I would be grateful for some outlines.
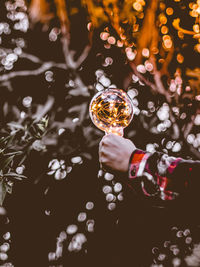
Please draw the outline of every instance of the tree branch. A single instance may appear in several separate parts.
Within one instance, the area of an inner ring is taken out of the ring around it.
[[[29,7],[29,15],[33,23],[37,23],[39,21],[43,22],[41,23],[46,23],[50,21],[53,17],[54,16],[53,13],[50,13],[50,4],[45,0],[32,0]]]
[[[146,11],[145,16],[143,23],[137,43],[137,54],[134,62],[135,62],[136,65],[140,64],[142,55],[142,52],[143,48],[147,48],[150,47],[153,40],[153,36],[154,37],[156,36],[153,34],[155,31],[156,26],[155,24],[156,12],[159,2],[159,0],[155,0],[153,1],[149,1],[149,6],[148,6]]]
[[[35,123],[36,122],[40,121],[42,117],[44,117],[47,113],[52,107],[55,101],[54,97],[50,96],[48,96],[46,103],[43,105],[38,105],[38,107],[37,112],[33,115],[33,119],[35,119]]]
[[[18,77],[31,76],[35,76],[40,74],[54,67],[60,68],[65,70],[66,69],[66,65],[61,63],[48,62],[44,62],[42,66],[35,70],[31,70],[17,71],[10,72],[6,74],[0,76],[0,82],[2,82]]]
[[[26,53],[23,52],[21,55],[18,56],[21,58],[25,58],[33,62],[34,63],[42,63],[42,60],[37,57],[34,55]]]
[[[89,45],[85,46],[85,47],[82,53],[78,59],[77,58],[76,65],[77,70],[84,61],[87,57],[91,48],[91,47],[92,46]]]

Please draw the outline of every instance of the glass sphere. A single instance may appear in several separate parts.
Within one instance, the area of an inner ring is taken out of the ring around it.
[[[123,90],[119,89],[107,89],[97,93],[92,99],[90,105],[90,116],[94,124],[100,129],[108,133],[114,133],[119,135],[123,135],[123,128],[127,127],[131,121],[133,116],[133,105],[131,100],[127,94]]]

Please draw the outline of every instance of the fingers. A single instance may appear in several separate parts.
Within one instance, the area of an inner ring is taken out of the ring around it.
[[[99,158],[102,160],[103,157],[107,158],[107,157],[111,156],[112,153],[110,152],[113,152],[113,148],[114,150],[118,142],[118,140],[114,140],[118,137],[119,138],[123,138],[118,136],[117,136],[113,134],[107,134],[109,135],[105,135],[100,142],[99,147]]]
[[[105,170],[105,171],[109,169],[110,161],[112,157],[112,153],[110,153],[109,148],[110,147],[107,147],[102,144],[99,147],[99,160],[101,169]]]
[[[102,145],[107,145],[108,144],[111,137],[110,135],[105,135],[102,139],[100,143]]]
[[[120,137],[114,134],[108,134],[104,136],[101,141],[100,144],[101,148],[103,146],[113,145],[115,142],[117,137]]]
[[[100,168],[105,171],[106,171],[106,161],[105,157],[102,152],[103,151],[99,151],[99,158]]]
[[[99,148],[99,160],[102,165],[103,168],[108,170],[108,168],[117,171],[126,172],[128,168],[128,164],[131,153],[133,152],[136,147],[135,146],[130,140],[113,134],[108,134],[103,137],[100,143]]]
[[[110,141],[109,142],[110,138],[108,135],[105,135],[102,139],[99,144],[99,151],[102,151],[103,148],[109,145]]]
[[[110,150],[113,146],[114,144],[112,138],[112,136],[110,135],[105,135],[100,142],[99,147],[99,154],[101,157],[104,153],[105,156]]]
[[[107,170],[117,168],[116,166],[116,162],[117,156],[120,151],[121,148],[124,147],[124,138],[116,135],[114,134],[108,134],[103,137],[99,145],[99,161],[103,168]]]
[[[110,155],[110,154],[108,150],[106,148],[102,147],[103,148],[99,149],[99,161],[102,163],[106,163],[107,162]]]

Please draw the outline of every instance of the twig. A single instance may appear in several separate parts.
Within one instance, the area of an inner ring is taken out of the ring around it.
[[[165,60],[160,71],[161,74],[164,75],[162,74],[167,74],[167,75],[169,74],[167,70],[167,68],[173,57],[174,53],[174,46],[172,46],[169,51],[166,58],[165,59]]]
[[[40,74],[52,68],[53,67],[61,68],[62,69],[66,69],[66,65],[61,63],[47,62],[45,62],[42,66],[35,70],[30,70],[18,71],[14,71],[0,76],[0,82],[2,82],[18,77],[31,76],[35,76]]]
[[[148,48],[154,40],[152,39],[157,35],[154,35],[154,32],[157,31],[155,23],[156,11],[158,7],[159,1],[157,0],[153,0],[155,1],[149,1],[149,6],[148,6],[146,11],[145,16],[138,40],[137,45],[137,54],[135,59],[135,63],[136,65],[140,64],[142,55],[142,49],[144,48]]]
[[[129,64],[133,72],[140,80],[140,81],[144,82],[147,86],[149,86],[153,94],[157,93],[157,89],[155,85],[156,84],[154,84],[150,81],[145,78],[142,74],[137,71],[136,65],[132,62],[130,60]]]
[[[64,0],[55,0],[56,5],[57,9],[57,13],[60,20],[62,36],[61,41],[62,41],[63,53],[65,58],[66,66],[66,67],[71,69],[74,70],[75,75],[75,79],[74,79],[76,87],[81,89],[80,90],[84,92],[87,90],[87,89],[82,80],[78,74],[76,70],[79,65],[77,64],[81,64],[89,52],[87,46],[86,48],[81,56],[78,60],[79,63],[75,62],[73,58],[73,51],[70,51],[69,47],[70,41],[70,24],[67,12],[66,1]]]
[[[50,11],[50,6],[48,2],[49,1],[41,0],[32,0],[30,4],[29,11],[29,15],[31,19],[32,22],[35,23],[39,21],[43,22],[41,23],[46,23],[52,19],[54,15]]]
[[[190,152],[198,159],[200,159],[200,154],[197,149],[195,149],[191,144],[190,146],[187,142],[187,144],[189,147]]]
[[[176,30],[177,29],[179,31],[180,31],[185,34],[191,35],[195,35],[195,32],[193,31],[187,30],[180,27],[180,18],[175,18],[177,19],[174,19],[172,24]]]
[[[173,114],[171,107],[169,107],[169,113],[170,121],[172,122],[172,126],[173,130],[172,139],[177,140],[180,138],[180,130],[176,121],[176,119],[174,115]]]
[[[21,55],[19,55],[20,58],[24,58],[28,59],[33,62],[36,63],[42,63],[42,62],[39,58],[34,55],[26,53],[23,52]]]
[[[34,55],[26,53],[23,52],[19,57],[21,58],[25,58],[35,63],[45,64],[45,61],[44,63],[41,59]],[[54,66],[52,67],[56,67],[62,69],[67,69],[66,64],[62,63],[50,62],[46,62],[46,63],[50,63]]]
[[[183,130],[181,130],[185,133],[183,135],[185,139],[186,139],[188,135],[191,131],[194,125],[194,120],[196,116],[196,114],[191,116],[191,121],[186,125],[185,125]]]
[[[69,49],[70,37],[70,23],[67,12],[66,2],[63,0],[55,0],[55,2],[57,10],[57,14],[60,21],[62,36],[61,40],[62,42],[63,53],[64,55],[66,64],[68,68],[75,69],[76,67],[75,63],[72,58],[72,56]]]
[[[35,119],[35,123],[36,122],[40,121],[42,117],[44,117],[47,113],[52,107],[55,101],[54,97],[50,96],[48,96],[47,100],[45,104],[46,105],[42,105],[42,108],[38,108],[37,112],[33,115],[33,119]]]
[[[91,48],[91,47],[92,46],[89,45],[85,46],[85,47],[82,53],[78,59],[77,58],[76,64],[76,68],[79,68],[80,66],[87,57]]]

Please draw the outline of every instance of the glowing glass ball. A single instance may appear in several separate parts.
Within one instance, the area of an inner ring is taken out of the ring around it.
[[[106,133],[112,133],[123,136],[123,129],[128,126],[132,119],[133,115],[133,105],[131,100],[127,94],[123,90],[119,89],[106,89],[106,90],[99,92],[93,97],[91,101],[89,111],[90,109],[90,116],[93,122],[98,128],[102,130]]]

